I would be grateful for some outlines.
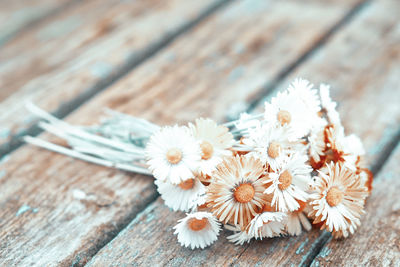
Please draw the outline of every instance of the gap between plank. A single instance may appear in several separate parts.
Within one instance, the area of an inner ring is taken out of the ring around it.
[[[90,259],[94,257],[97,253],[99,251],[109,243],[117,236],[132,222],[136,219],[140,217],[140,215],[144,213],[151,205],[153,203],[158,199],[159,194],[155,194],[148,197],[148,198],[144,199],[140,206],[135,206],[131,211],[126,214],[128,214],[122,221],[116,222],[116,229],[102,234],[104,238],[95,240],[99,242],[93,242],[94,244],[90,251],[89,251],[82,256],[79,251],[74,257],[74,259],[69,265],[72,267],[81,266],[80,263],[82,257],[90,258]],[[153,190],[154,184],[152,184],[144,189],[146,190]],[[131,178],[134,179],[134,176]]]
[[[146,47],[143,51],[130,55],[126,62],[121,66],[116,68],[115,72],[109,76],[93,85],[75,98],[60,105],[56,110],[50,113],[61,119],[62,119],[81,106],[99,93],[106,89],[118,80],[125,76],[136,67],[159,52],[171,43],[178,37],[186,33],[203,20],[227,4],[236,0],[220,0],[215,2],[208,7],[194,19],[180,26],[174,31],[170,33],[163,39]],[[24,143],[20,137],[27,135],[36,136],[43,132],[36,123],[17,135],[12,137],[10,141],[0,146],[0,158],[8,154],[22,146]]]
[[[18,29],[15,30],[6,35],[1,38],[0,39],[0,48],[5,45],[8,41],[12,40],[16,35],[25,33],[26,32],[30,30],[34,27],[47,19],[57,15],[61,12],[81,2],[80,0],[71,0],[61,5],[50,10],[46,13],[41,16],[38,17],[33,19],[32,21],[28,21],[27,24]]]
[[[288,64],[288,66],[282,70],[273,81],[264,86],[256,96],[253,101],[250,102],[247,112],[253,111],[265,98],[272,91],[279,86],[279,85],[291,72],[302,64],[316,52],[322,48],[336,32],[346,25],[373,0],[365,0],[355,5],[338,23],[337,23],[331,28],[307,51],[293,62]]]

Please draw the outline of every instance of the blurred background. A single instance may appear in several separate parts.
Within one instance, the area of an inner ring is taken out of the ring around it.
[[[400,1],[396,0],[200,0],[0,0],[0,266],[49,265],[83,265],[90,261],[93,266],[109,266],[117,262],[123,264],[135,262],[145,265],[153,261],[139,256],[159,251],[152,260],[162,264],[179,265],[171,259],[182,257],[182,262],[193,264],[210,260],[217,264],[233,263],[238,256],[252,263],[252,255],[225,243],[211,252],[205,251],[194,261],[192,252],[180,249],[171,233],[164,233],[160,229],[171,230],[176,218],[169,218],[149,177],[129,174],[85,163],[25,145],[20,138],[27,134],[52,139],[37,128],[37,119],[24,108],[28,101],[74,124],[95,124],[104,115],[103,108],[110,108],[150,120],[161,125],[186,122],[200,116],[212,118],[220,122],[236,118],[241,111],[256,112],[263,108],[263,102],[287,86],[296,77],[306,78],[317,86],[322,82],[330,84],[346,129],[360,136],[367,150],[367,165],[377,174],[395,149],[400,137]],[[341,263],[340,251],[357,254],[361,247],[336,245],[335,252],[326,259],[319,254],[326,247],[333,246],[327,238],[312,234],[294,239],[294,245],[288,251],[277,240],[267,244],[277,248],[273,256],[258,259],[262,264],[273,265],[282,264]],[[116,237],[128,225],[132,226],[125,232],[130,239],[122,237],[109,252],[103,247]],[[378,247],[362,259],[356,256],[357,264],[382,256]],[[140,244],[128,240],[143,240]]]

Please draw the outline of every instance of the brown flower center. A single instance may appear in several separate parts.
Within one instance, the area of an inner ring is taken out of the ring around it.
[[[246,203],[252,200],[255,194],[255,190],[253,186],[250,184],[241,184],[235,189],[234,193],[234,197],[236,200],[237,201],[241,203]]]
[[[288,111],[284,110],[280,110],[277,115],[277,117],[278,121],[282,124],[280,125],[289,124],[291,121],[291,115]]]
[[[199,219],[193,218],[191,218],[187,223],[189,228],[193,231],[199,231],[205,228],[208,223],[208,219],[206,218]]]
[[[182,158],[182,153],[180,149],[176,148],[172,148],[168,150],[166,154],[166,157],[169,163],[170,162],[172,164],[176,164],[180,162]]]
[[[186,180],[180,183],[179,186],[181,189],[185,190],[189,190],[193,188],[194,186],[194,179],[190,179]]]
[[[292,181],[292,176],[289,171],[286,170],[280,174],[279,179],[280,184],[278,186],[280,190],[284,190],[288,188],[291,185]]]
[[[328,204],[332,207],[336,206],[341,203],[343,197],[343,193],[337,187],[333,187],[327,191],[326,200]]]
[[[269,146],[267,152],[269,157],[274,158],[278,157],[279,156],[281,147],[278,142],[272,141]]]
[[[200,146],[202,151],[202,159],[207,160],[212,157],[213,153],[213,147],[209,142],[205,141],[203,141]]]

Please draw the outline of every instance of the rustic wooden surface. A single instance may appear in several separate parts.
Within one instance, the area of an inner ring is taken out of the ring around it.
[[[42,19],[48,16],[55,15],[60,11],[63,10],[77,2],[76,0],[56,0],[58,1],[50,0],[11,0],[13,1],[2,0],[0,3],[0,23],[1,27],[0,36],[0,46],[14,37],[14,35],[23,30],[28,26],[38,22]]]
[[[70,8],[58,16],[52,16],[35,26],[27,33],[23,32],[8,43],[0,51],[0,85],[2,89],[0,95],[0,125],[2,126],[0,136],[0,153],[6,153],[20,144],[18,137],[35,131],[31,126],[36,122],[24,107],[24,101],[31,101],[45,109],[54,112],[59,116],[65,116],[86,100],[106,87],[141,62],[156,52],[210,13],[216,10],[218,6],[230,1],[224,0],[212,0],[196,1],[172,0],[167,2],[162,0],[148,1],[114,1],[88,0]]]
[[[377,172],[398,140],[400,116],[399,63],[399,28],[396,15],[399,5],[395,0],[371,1],[368,5],[356,0],[346,1],[244,1],[210,1],[194,6],[183,1],[171,1],[164,6],[153,0],[155,7],[121,4],[121,19],[113,19],[113,30],[85,45],[101,24],[102,12],[95,10],[73,34],[64,33],[48,42],[48,49],[55,49],[71,38],[71,45],[58,55],[50,55],[47,62],[55,71],[38,68],[32,75],[27,68],[23,75],[3,76],[16,90],[3,93],[8,96],[0,102],[0,133],[4,128],[2,145],[10,147],[10,136],[26,131],[35,122],[17,104],[19,99],[32,99],[47,109],[65,115],[87,100],[66,119],[74,123],[93,123],[101,114],[101,107],[105,106],[149,119],[161,124],[189,121],[198,116],[208,116],[221,120],[247,108],[258,109],[260,100],[273,85],[286,86],[289,78],[300,75],[317,82],[324,81],[334,84],[334,98],[341,101],[340,114],[346,114],[344,122],[348,130],[361,136],[368,151],[368,163]],[[295,238],[274,239],[239,247],[226,242],[224,232],[221,239],[209,249],[193,251],[180,247],[172,233],[172,227],[181,215],[169,211],[158,197],[150,177],[129,174],[89,164],[28,146],[24,146],[4,156],[0,164],[0,265],[76,266],[83,265],[95,255],[88,265],[95,266],[125,265],[158,263],[170,265],[216,263],[275,265],[281,264],[308,265],[315,259],[314,265],[340,262],[330,247],[338,245],[316,230]],[[33,65],[38,55],[46,55],[46,48],[33,38],[49,24],[42,22],[27,30],[25,34],[12,40],[1,49],[0,74],[11,73],[1,65],[17,67],[18,55],[26,53],[26,61]],[[47,20],[56,24],[96,6],[113,18],[112,8],[104,8],[96,1],[88,1],[81,5],[74,5]],[[95,85],[109,77],[86,78],[92,65],[103,61],[109,63],[109,71],[114,74],[112,80],[126,76],[108,87]],[[123,44],[126,39],[146,25],[159,25],[162,18],[168,18],[169,24],[155,32],[139,32],[139,45]],[[128,64],[123,71],[123,53],[154,55],[141,64]],[[144,16],[130,18],[127,14],[133,10],[149,10]],[[82,96],[89,87],[101,92],[95,97]],[[27,52],[28,40],[35,44],[37,52]],[[396,253],[395,247],[391,247],[389,258]],[[374,120],[374,128],[364,122]],[[6,136],[7,129],[18,129]],[[68,110],[64,104],[75,102]],[[390,213],[388,206],[382,214]],[[18,109],[19,113],[5,112]],[[179,14],[180,18],[170,19]]]
[[[396,105],[400,99],[400,90],[395,90],[400,82],[399,73],[398,34],[396,30],[397,21],[394,13],[399,5],[394,1],[384,1],[366,7],[357,18],[343,29],[324,47],[318,51],[283,82],[284,87],[294,76],[311,77],[317,81],[333,81],[333,96],[341,101],[339,109],[348,132],[361,136],[368,152],[366,163],[377,172],[376,162],[382,162],[398,137],[400,118],[400,109]],[[176,216],[168,216],[172,213],[159,199],[143,212],[111,242],[106,246],[89,262],[89,266],[96,266],[102,263],[112,266],[135,263],[146,265],[156,262],[162,265],[196,265],[200,264],[235,265],[259,265],[263,266],[286,265],[308,265],[330,237],[317,231],[313,231],[295,238],[282,238],[256,242],[240,247],[226,243],[226,231],[213,247],[200,251],[194,251],[180,247],[172,233],[177,220]],[[354,49],[354,44],[364,43],[363,51],[353,53],[351,58],[345,56]],[[382,36],[381,42],[376,43],[369,39],[370,35]],[[339,75],[342,64],[347,65],[345,74]],[[373,27],[367,27],[372,21],[380,24]],[[364,122],[374,120],[374,128]],[[362,75],[367,69],[369,76]],[[377,104],[370,107],[372,101]],[[365,248],[362,253],[369,253]],[[393,15],[387,12],[392,9]],[[376,89],[381,88],[378,95]],[[362,29],[362,34],[356,34]],[[369,224],[364,219],[363,224]],[[151,258],[145,257],[151,253]],[[359,61],[364,63],[361,67]],[[381,60],[382,64],[376,64]]]

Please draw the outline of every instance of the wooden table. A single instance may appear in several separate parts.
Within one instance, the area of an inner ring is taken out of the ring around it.
[[[213,0],[192,1],[178,0],[129,1],[73,0],[22,0],[10,1],[0,0],[0,266],[110,266],[163,265],[296,266],[400,266],[400,0],[282,0],[245,0],[241,1]],[[326,82],[331,84],[333,97],[340,102],[339,110],[348,133],[354,133],[362,137],[367,151],[366,162],[375,174],[374,191],[367,203],[361,226],[354,236],[342,241],[333,240],[329,234],[314,230],[296,237],[271,239],[239,246],[227,242],[225,231],[215,244],[204,250],[192,250],[180,247],[171,229],[183,214],[172,213],[162,202],[154,187],[152,178],[98,166],[23,144],[20,137],[26,134],[39,135],[43,138],[54,140],[50,135],[41,133],[36,126],[37,121],[24,108],[24,101],[28,100],[73,124],[93,124],[99,120],[105,107],[145,118],[161,125],[186,122],[200,116],[209,116],[221,122],[235,117],[242,111],[255,111],[262,108],[264,100],[287,86],[292,79],[301,76],[316,84]]]

